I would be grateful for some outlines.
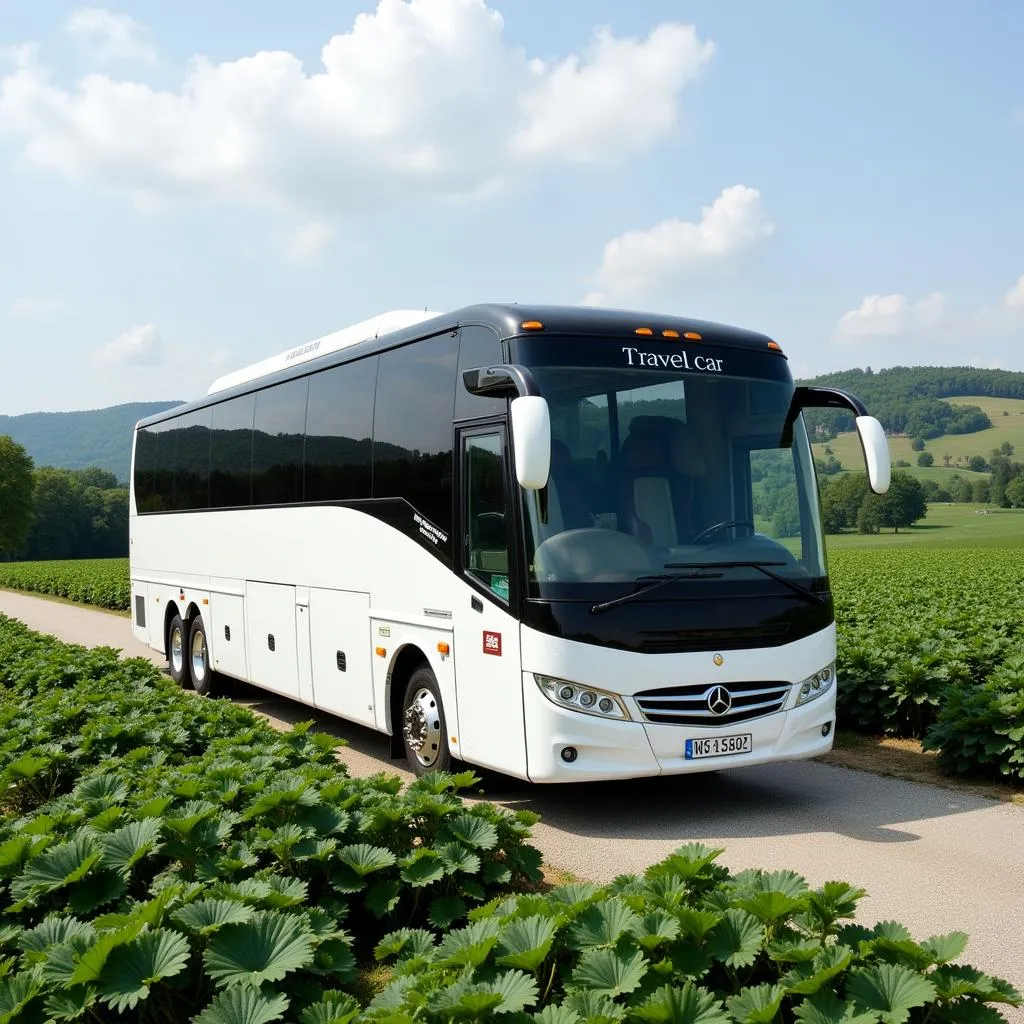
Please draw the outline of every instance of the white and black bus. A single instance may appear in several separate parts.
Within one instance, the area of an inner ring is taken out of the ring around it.
[[[813,459],[802,410],[814,406],[846,406],[856,418],[873,490],[885,492],[891,467],[884,432],[854,396],[836,390],[796,387],[781,346],[760,334],[680,317],[571,307],[478,305],[443,314],[396,310],[221,378],[204,398],[139,421],[134,438],[130,530],[133,635],[167,656],[174,679],[207,694],[225,677],[242,680],[391,735],[392,753],[421,773],[465,762],[538,783],[653,776],[812,757],[831,748],[835,715],[836,637]]]

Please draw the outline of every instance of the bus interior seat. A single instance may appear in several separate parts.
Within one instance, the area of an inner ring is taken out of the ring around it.
[[[564,442],[552,437],[549,488],[556,497],[561,525],[559,529],[574,529],[592,526],[593,520],[586,506],[586,499],[584,491],[584,482],[574,463],[568,447]]]
[[[670,416],[636,416],[631,422],[620,455],[623,488],[622,501],[627,528],[645,544],[655,547],[670,547],[693,535],[692,519],[695,478],[707,472],[706,462],[692,435],[682,422]]]

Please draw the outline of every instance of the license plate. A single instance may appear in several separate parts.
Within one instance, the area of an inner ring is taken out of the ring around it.
[[[690,739],[685,739],[685,759],[696,759],[746,753],[752,752],[752,734],[734,734],[724,736]]]

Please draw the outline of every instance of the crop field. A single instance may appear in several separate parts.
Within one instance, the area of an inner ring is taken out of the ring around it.
[[[125,558],[11,563],[0,563],[0,587],[21,590],[59,597],[112,610],[125,611],[129,609],[130,592],[129,579],[129,560]]]
[[[988,777],[1019,784],[1024,782],[1024,575],[1024,548],[982,548],[849,550],[833,553],[831,564],[838,627],[839,713],[841,727],[870,733],[922,739],[926,749],[937,750],[940,764],[947,772]]]
[[[1020,1006],[1021,996],[1009,982],[959,963],[970,937],[961,931],[916,940],[899,922],[855,922],[864,889],[837,879],[813,889],[795,870],[730,870],[716,862],[724,851],[690,842],[639,875],[620,875],[607,885],[544,883],[539,850],[528,841],[539,815],[460,798],[479,781],[472,773],[426,776],[404,788],[396,776],[352,779],[335,757],[336,740],[301,724],[282,734],[230,701],[194,700],[144,661],[55,642],[0,614],[0,1019],[205,1024],[344,1024],[355,1021],[436,1024],[490,1020],[576,1024],[588,1020],[706,1024],[829,1024],[834,1022],[932,1020],[946,1024],[997,1024],[997,1006]]]

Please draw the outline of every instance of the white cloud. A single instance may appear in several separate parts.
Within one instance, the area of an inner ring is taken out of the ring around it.
[[[9,307],[9,315],[14,319],[30,321],[44,321],[60,314],[66,307],[65,301],[60,295],[27,295],[16,298]]]
[[[151,64],[156,63],[156,50],[145,40],[146,28],[127,15],[116,14],[106,9],[93,7],[82,7],[73,11],[65,23],[66,30],[79,41],[91,56],[104,63],[117,60],[141,62]]]
[[[1013,310],[1020,310],[1024,311],[1024,273],[1018,279],[1013,287],[1007,291],[1004,297],[1004,303],[1007,308]]]
[[[334,237],[334,232],[329,226],[321,222],[313,221],[301,225],[291,232],[286,240],[285,247],[285,254],[287,259],[292,262],[304,262],[314,259],[322,253]]]
[[[157,364],[163,359],[159,336],[156,327],[152,324],[134,326],[97,349],[94,356],[97,361],[104,364],[123,366],[152,366]]]
[[[619,159],[644,151],[675,128],[683,90],[710,60],[714,45],[699,40],[692,26],[662,22],[642,40],[620,39],[599,28],[587,53],[544,63],[503,39],[503,19],[482,0],[380,0],[375,11],[358,15],[349,32],[333,36],[321,50],[322,69],[307,72],[298,58],[286,51],[264,51],[217,65],[200,56],[190,65],[179,90],[158,90],[144,83],[91,73],[69,90],[55,83],[44,66],[31,58],[0,80],[0,132],[22,140],[26,157],[37,165],[127,192],[141,205],[185,199],[222,200],[299,211],[311,219],[383,204],[440,196],[472,196],[541,165]]]
[[[530,157],[564,157],[584,161],[607,159],[609,154],[646,148],[650,140],[666,134],[675,126],[678,111],[677,94],[698,76],[714,54],[714,43],[700,41],[693,26],[670,23],[657,26],[643,43],[633,39],[617,39],[606,29],[597,29],[588,62],[584,63],[574,55],[557,64],[530,63],[537,87],[521,96],[529,120],[513,140],[513,150]]]
[[[708,206],[703,207],[700,221],[666,220],[649,229],[628,232],[614,238],[605,245],[601,266],[595,274],[596,289],[582,301],[588,305],[636,301],[665,288],[677,288],[681,280],[703,271],[729,269],[740,258],[772,235],[776,227],[764,216],[762,199],[758,190],[742,185],[727,188]]]
[[[932,330],[942,327],[948,320],[948,299],[942,292],[935,292],[913,303],[903,294],[871,295],[865,297],[858,308],[848,311],[841,316],[835,331],[834,340],[841,342],[849,342],[882,337],[896,337],[927,330]]]

